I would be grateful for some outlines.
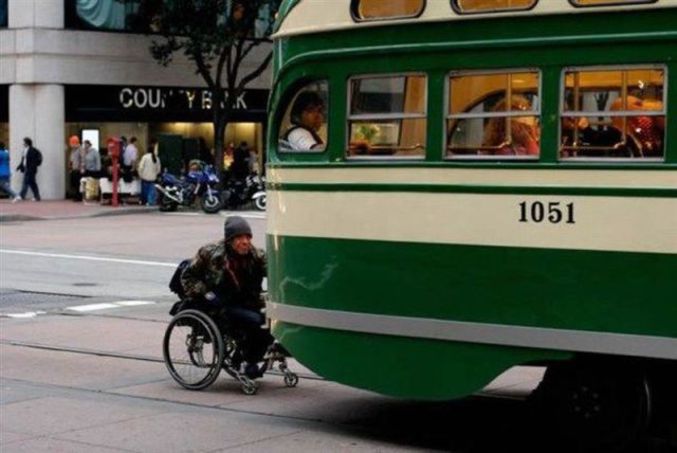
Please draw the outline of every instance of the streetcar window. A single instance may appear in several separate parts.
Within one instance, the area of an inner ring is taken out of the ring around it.
[[[425,7],[425,0],[353,0],[351,6],[351,12],[355,20],[360,21],[365,21],[400,18],[410,18],[419,16],[423,11]]]
[[[328,85],[327,81],[317,81],[303,86],[294,94],[285,110],[285,114],[281,122],[279,130],[279,151],[284,152],[320,152],[325,151],[327,139],[327,113]]]
[[[457,13],[462,14],[482,13],[504,11],[525,10],[530,9],[535,6],[538,0],[452,0],[452,7]]]
[[[448,85],[449,91],[447,121],[447,158],[462,159],[536,159],[540,153],[540,105],[539,101],[540,75],[536,70],[514,70],[509,72],[455,72],[450,74]]]
[[[665,129],[666,120],[665,91],[666,68],[649,66],[645,67],[577,69],[565,69],[560,130],[560,158],[565,159],[662,159],[664,155]]]
[[[572,5],[577,6],[594,6],[617,5],[642,4],[650,3],[654,3],[658,0],[569,0]]]
[[[348,156],[353,157],[364,157],[387,156],[420,158],[425,155],[426,132],[426,76],[417,74],[405,75],[357,77],[351,79],[349,83],[350,98],[348,124],[349,137]]]

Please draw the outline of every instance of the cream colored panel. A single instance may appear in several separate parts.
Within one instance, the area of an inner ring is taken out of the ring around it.
[[[628,171],[594,170],[534,170],[530,169],[518,170],[437,168],[343,168],[311,169],[269,168],[267,181],[275,183],[343,184],[347,183],[384,184],[476,185],[499,186],[611,188],[650,188],[677,189],[677,171],[632,170]]]
[[[562,13],[592,13],[602,11],[616,12],[620,8],[630,10],[677,7],[677,0],[662,0],[656,3],[622,6],[593,6],[581,8],[572,6],[567,0],[540,0],[533,9],[525,11],[489,13],[485,14],[459,15],[453,12],[449,0],[427,0],[425,9],[420,17],[409,19],[404,19],[369,21],[355,23],[350,14],[350,6],[351,0],[303,0],[294,8],[285,19],[279,31],[274,35],[275,39],[291,35],[328,32],[336,30],[365,27],[374,27],[390,25],[394,22],[399,24],[461,20],[475,20],[490,16],[527,16]]]
[[[445,194],[414,193],[268,191],[268,233],[273,235],[430,243],[520,247],[664,253],[677,254],[677,199],[645,198]],[[559,203],[563,211],[568,203],[572,203],[574,224],[541,222],[520,222],[522,203]]]

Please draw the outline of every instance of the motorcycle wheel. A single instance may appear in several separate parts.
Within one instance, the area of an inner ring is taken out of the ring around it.
[[[161,196],[158,203],[160,212],[171,212],[176,211],[178,207],[177,203],[163,196]]]
[[[266,209],[266,195],[262,195],[264,196],[259,197],[254,200],[254,204],[257,209],[263,211],[267,210]]]
[[[212,214],[217,213],[221,208],[221,203],[218,196],[214,195],[211,197],[208,196],[208,194],[204,194],[201,199],[200,202],[202,210],[206,213]]]

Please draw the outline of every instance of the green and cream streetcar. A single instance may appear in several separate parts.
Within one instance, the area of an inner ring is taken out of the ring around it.
[[[593,385],[602,396],[621,403],[628,414],[614,418],[594,400],[583,408],[591,418],[623,432],[647,422],[653,405],[668,400],[665,383],[677,378],[677,0],[286,0],[281,6],[274,46],[274,82],[270,106],[268,189],[269,314],[276,337],[305,365],[329,379],[386,394],[410,398],[451,399],[475,393],[504,371],[521,363],[549,366],[539,392],[554,406],[569,404],[566,397]]]

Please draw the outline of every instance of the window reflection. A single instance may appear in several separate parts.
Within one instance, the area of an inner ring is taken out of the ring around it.
[[[350,107],[348,123],[349,129],[349,156],[384,156],[407,157],[423,157],[426,138],[426,77],[422,75],[400,75],[396,76],[360,77],[350,80]]]

